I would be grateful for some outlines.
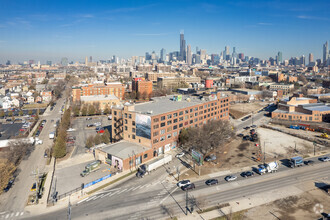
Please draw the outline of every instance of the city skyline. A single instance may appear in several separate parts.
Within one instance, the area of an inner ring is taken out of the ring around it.
[[[29,4],[21,4],[17,2],[7,1],[1,3],[0,16],[0,63],[4,64],[8,59],[14,63],[26,61],[33,59],[45,63],[48,59],[58,63],[62,57],[67,57],[71,61],[84,61],[85,56],[93,56],[94,60],[106,59],[114,55],[125,58],[133,56],[142,56],[148,51],[155,51],[158,55],[163,47],[167,53],[180,50],[178,43],[178,32],[183,29],[185,33],[185,45],[206,50],[208,54],[220,54],[227,45],[231,48],[236,47],[236,53],[244,53],[244,55],[266,59],[276,56],[280,50],[283,55],[283,60],[302,55],[308,56],[309,52],[314,54],[314,59],[322,59],[322,45],[330,39],[330,22],[329,2],[323,1],[312,2],[306,1],[274,1],[265,3],[261,1],[253,1],[248,4],[244,2],[201,3],[196,1],[189,2],[189,5],[184,1],[166,3],[162,2],[151,2],[136,3],[132,2],[118,3],[99,2],[95,4],[84,2],[78,5],[74,0],[66,4],[61,1],[55,3],[38,1],[33,1]]]

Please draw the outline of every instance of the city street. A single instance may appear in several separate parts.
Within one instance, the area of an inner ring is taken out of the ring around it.
[[[185,193],[175,185],[177,181],[169,181],[164,178],[166,176],[163,169],[158,169],[165,174],[157,178],[148,179],[148,175],[145,179],[134,179],[133,177],[124,184],[107,190],[101,191],[83,200],[72,206],[72,219],[102,219],[105,217],[113,219],[144,219],[148,218],[155,219],[159,219],[169,217],[164,210],[164,206],[173,211],[174,215],[182,215],[185,211]],[[292,169],[282,165],[278,173],[259,176],[259,175],[246,179],[239,177],[237,181],[230,183],[224,181],[224,176],[212,177],[219,179],[219,185],[215,186],[205,186],[205,180],[192,181],[195,183],[196,189],[189,192],[189,195],[198,198],[202,197],[206,199],[208,206],[219,204],[252,195],[259,194],[275,189],[284,190],[288,186],[293,186],[310,181],[319,181],[321,178],[326,180],[330,178],[329,168],[330,163],[320,162],[315,158],[316,163],[312,166]],[[65,219],[68,211],[64,209],[59,211],[32,218],[34,219]],[[154,176],[151,173],[150,177]]]
[[[30,191],[31,187],[36,180],[35,176],[34,174],[39,172],[39,174],[45,172],[45,169],[47,158],[44,158],[44,153],[46,149],[52,147],[53,140],[49,138],[49,133],[55,130],[54,123],[57,120],[61,118],[61,114],[59,112],[66,98],[62,98],[57,101],[56,107],[50,112],[48,107],[47,111],[39,118],[39,122],[44,119],[48,120],[38,138],[44,141],[42,145],[36,145],[35,149],[27,160],[23,160],[20,165],[15,175],[17,176],[14,183],[13,187],[7,192],[0,195],[0,218],[8,215],[12,217],[18,217],[24,215],[24,208],[26,205],[28,200],[28,196],[33,193]],[[54,122],[50,122],[53,120]]]

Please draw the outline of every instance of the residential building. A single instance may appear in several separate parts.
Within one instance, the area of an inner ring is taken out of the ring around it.
[[[143,78],[134,78],[132,81],[132,91],[137,92],[135,93],[139,95],[138,99],[149,99],[151,96],[152,92],[152,88],[153,84],[152,81],[147,81]]]
[[[294,88],[294,84],[271,84],[269,89],[272,90],[276,90],[274,91],[280,90],[289,91]]]
[[[119,82],[111,82],[113,83],[108,83],[101,85],[97,85],[91,84],[87,85],[73,86],[72,89],[72,101],[75,102],[79,102],[82,96],[106,95],[114,95],[120,99],[120,100],[124,99],[125,91],[125,85]]]
[[[111,109],[112,107],[120,105],[120,100],[114,95],[93,95],[91,96],[82,96],[80,99],[82,106],[83,104],[90,105],[98,105],[100,108],[100,110],[103,110],[108,107],[109,108]]]
[[[186,76],[182,77],[158,77],[157,80],[157,86],[160,88],[171,88],[176,87],[182,85],[182,83],[186,83],[188,84],[192,83],[196,83],[200,84],[201,82],[201,81],[200,77],[188,76],[189,77]]]
[[[173,72],[163,72],[159,73],[151,72],[147,72],[146,75],[146,79],[150,81],[157,82],[157,78],[160,77],[175,77],[177,74]]]

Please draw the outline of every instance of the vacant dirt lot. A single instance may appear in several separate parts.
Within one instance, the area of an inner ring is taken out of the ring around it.
[[[263,128],[258,128],[257,131],[262,149],[263,150],[266,144],[265,152],[266,150],[266,156],[274,158],[279,158],[287,156],[292,156],[296,154],[295,149],[296,149],[298,154],[305,155],[313,152],[314,146],[313,148],[313,143],[308,141],[297,138],[287,134],[269,129]]]
[[[264,102],[255,102],[251,103],[237,103],[230,106],[230,110],[229,110],[232,117],[236,119],[239,118],[240,118],[251,113],[252,112],[258,111],[260,109],[267,106],[270,103]]]
[[[280,199],[270,203],[257,207],[248,210],[245,214],[245,219],[253,220],[260,219],[277,219],[294,220],[298,219],[301,220],[318,219],[322,217],[322,213],[330,213],[330,196],[325,194],[324,192],[319,189],[315,189],[304,193],[298,196],[291,196],[286,198]]]

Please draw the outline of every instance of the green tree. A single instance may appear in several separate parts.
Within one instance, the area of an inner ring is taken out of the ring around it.
[[[22,110],[19,111],[19,116],[23,116],[23,114],[24,114]]]
[[[53,148],[53,156],[56,158],[61,158],[65,156],[66,154],[66,144],[65,139],[64,139],[60,137],[59,136],[56,140],[56,141]]]
[[[86,141],[86,147],[89,148],[93,147],[94,145],[94,138],[92,135],[88,137]]]
[[[0,118],[2,118],[6,115],[5,114],[3,110],[1,111],[0,112]]]
[[[32,110],[29,110],[28,113],[28,115],[32,115],[33,114]]]
[[[110,114],[110,108],[108,104],[107,104],[104,109],[103,113],[106,115]]]
[[[102,138],[100,134],[96,134],[94,138],[94,141],[95,145],[101,144],[102,142]]]
[[[105,131],[102,135],[102,142],[106,144],[110,143],[110,134],[108,130],[109,129],[105,129]]]
[[[37,109],[35,120],[39,120],[39,109]]]
[[[95,115],[95,109],[94,105],[89,105],[88,108],[88,115],[90,116]]]
[[[74,105],[73,108],[73,113],[75,117],[78,117],[80,114],[80,106],[78,105]]]
[[[97,115],[101,115],[101,112],[100,103],[98,102],[94,103],[93,104],[95,110],[95,114]]]
[[[87,106],[85,105],[84,104],[81,111],[83,116],[87,116],[88,110]]]
[[[12,117],[13,116],[13,112],[12,111],[8,111],[8,117]]]
[[[189,139],[188,133],[188,129],[184,128],[180,131],[179,138],[179,140],[180,144],[184,145]]]

